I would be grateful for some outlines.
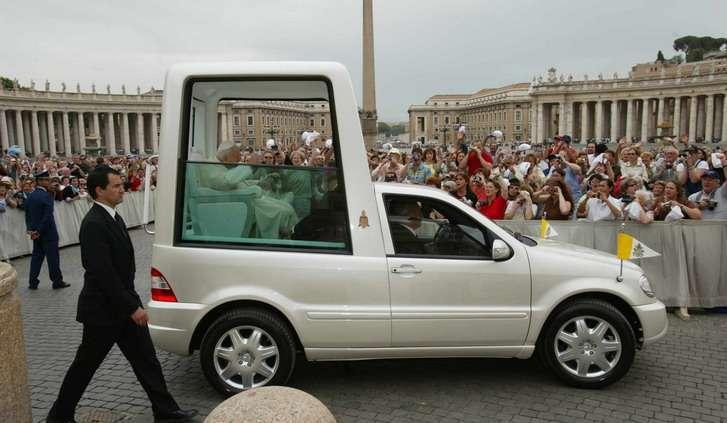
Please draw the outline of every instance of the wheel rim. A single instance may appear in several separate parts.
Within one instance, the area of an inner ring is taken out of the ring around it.
[[[275,341],[268,333],[259,327],[251,326],[239,326],[225,332],[218,341],[212,353],[214,366],[219,378],[227,385],[240,390],[244,390],[265,385],[275,376],[279,366],[279,350]]]
[[[601,318],[593,316],[580,316],[571,319],[561,326],[556,335],[554,342],[554,350],[558,363],[570,374],[583,378],[599,378],[611,372],[616,366],[621,356],[622,346],[619,334],[610,323]]]

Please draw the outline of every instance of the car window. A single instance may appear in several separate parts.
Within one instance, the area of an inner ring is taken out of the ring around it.
[[[187,100],[189,120],[184,161],[179,171],[183,187],[180,191],[182,201],[178,205],[177,240],[197,246],[238,245],[248,248],[305,249],[346,252],[351,251],[342,171],[337,153],[338,141],[332,95],[328,81],[317,80],[236,80],[190,81]]]
[[[425,197],[400,195],[388,195],[384,197],[389,227],[396,255],[450,258],[454,257],[469,258],[491,259],[491,247],[494,235],[461,210],[445,202]]]

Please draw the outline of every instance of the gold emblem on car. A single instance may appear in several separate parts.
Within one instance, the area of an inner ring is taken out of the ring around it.
[[[359,219],[359,225],[357,225],[361,228],[365,228],[369,227],[369,223],[367,215],[365,211],[366,210],[362,210],[361,215]]]

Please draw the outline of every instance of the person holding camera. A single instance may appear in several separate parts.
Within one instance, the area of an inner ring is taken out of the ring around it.
[[[540,207],[542,215],[548,219],[553,220],[568,220],[572,211],[573,205],[573,199],[570,190],[563,180],[563,177],[551,176],[546,184],[543,188],[533,194],[535,201]]]
[[[720,179],[718,171],[710,170],[703,173],[701,177],[702,190],[689,196],[687,200],[694,204],[701,211],[703,219],[727,219],[727,181],[720,186]]]
[[[588,199],[580,204],[577,211],[577,216],[592,222],[604,220],[613,220],[622,218],[621,203],[611,195],[613,188],[613,180],[606,179],[598,183],[598,191],[594,192],[590,192],[586,194]]]
[[[384,158],[378,166],[371,173],[373,181],[396,182],[402,182],[406,176],[407,167],[401,163],[401,153],[397,148],[392,148],[386,158]]]
[[[627,219],[639,222],[645,224],[651,223],[654,219],[653,212],[646,210],[646,205],[649,200],[649,196],[647,191],[637,191],[641,184],[639,180],[635,178],[627,178],[622,181],[621,185],[623,192],[621,199],[622,212]]]
[[[504,219],[509,220],[531,220],[538,208],[533,204],[530,193],[521,186],[520,180],[514,178],[509,180],[508,191],[508,200],[505,212]]]
[[[702,211],[684,197],[683,190],[681,186],[676,181],[666,181],[664,189],[664,194],[661,202],[657,203],[654,210],[655,220],[660,221],[672,221],[684,219],[693,219],[698,220],[702,218]]]

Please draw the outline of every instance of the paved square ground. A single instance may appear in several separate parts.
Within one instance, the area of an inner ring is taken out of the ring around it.
[[[670,329],[667,337],[637,354],[634,366],[622,381],[603,390],[579,390],[563,386],[534,360],[470,359],[438,360],[394,360],[344,363],[307,363],[300,359],[290,384],[315,396],[329,407],[339,422],[584,422],[654,422],[727,422],[727,314],[696,315],[688,323],[669,316]],[[81,325],[75,321],[76,303],[82,284],[79,246],[61,249],[61,262],[65,278],[73,287],[59,291],[51,291],[46,268],[41,273],[41,285],[38,291],[27,291],[28,257],[12,261],[19,274],[18,292],[22,299],[33,413],[36,422],[42,422],[56,396],[65,372],[72,360],[81,337]],[[140,423],[153,421],[148,400],[118,348],[114,347],[83,397],[77,414],[79,421],[96,422],[122,421]],[[224,399],[207,384],[201,372],[197,355],[182,358],[159,350],[159,355],[170,390],[183,407],[198,408],[204,415]],[[150,265],[152,238],[139,229],[130,232],[137,254],[137,289],[146,301],[149,296],[149,278],[146,272]]]

